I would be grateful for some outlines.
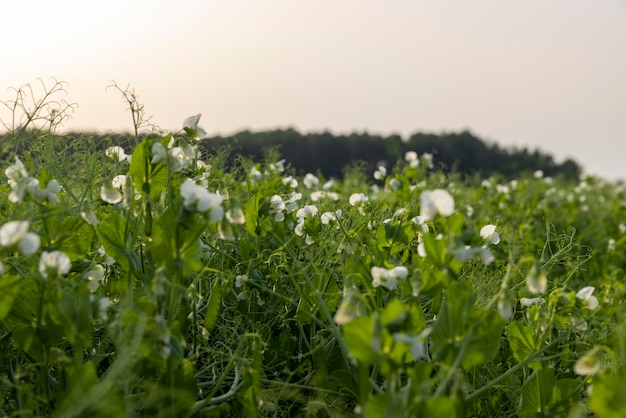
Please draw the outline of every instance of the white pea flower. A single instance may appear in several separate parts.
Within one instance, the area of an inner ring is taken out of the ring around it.
[[[608,240],[607,247],[607,252],[611,252],[615,251],[616,247],[616,243],[615,239],[611,238]]]
[[[233,207],[225,213],[227,220],[232,224],[245,224],[245,216],[243,211],[240,207],[236,206],[234,207]]]
[[[282,183],[285,185],[287,185],[291,188],[296,188],[298,185],[298,181],[294,178],[291,176],[287,176],[282,179]]]
[[[484,246],[479,249],[479,255],[483,264],[487,266],[491,264],[494,260],[495,262],[495,257],[492,252],[488,247]]]
[[[431,168],[433,168],[433,155],[430,153],[426,153],[422,154],[422,160],[424,164],[424,166],[430,169]]]
[[[409,345],[411,354],[413,361],[415,361],[428,358],[428,353],[426,341],[431,331],[431,328],[425,328],[421,333],[416,335],[412,335],[401,333],[395,333],[393,336],[394,340],[398,342],[404,343]]]
[[[284,216],[283,212],[286,208],[285,204],[282,199],[280,195],[273,195],[270,199],[270,208],[268,212],[273,215],[276,222],[281,222],[284,220]]]
[[[280,173],[284,172],[285,168],[285,160],[283,159],[273,163],[271,163],[267,165],[267,170],[265,171],[265,175],[269,175],[275,173]]]
[[[47,184],[45,188],[41,189],[37,188],[34,191],[34,196],[37,201],[42,202],[47,201],[53,204],[59,203],[59,198],[57,194],[63,189],[56,179],[53,179]]]
[[[594,347],[592,350],[586,353],[581,357],[576,362],[573,369],[576,374],[586,376],[591,376],[597,374],[601,370],[601,366],[600,350],[598,347]]]
[[[195,138],[193,139],[199,140],[203,139],[207,137],[207,133],[202,127],[198,126],[199,121],[201,117],[201,114],[197,114],[189,117],[184,120],[183,125],[183,129],[186,131],[190,138]]]
[[[409,164],[410,167],[415,168],[419,166],[419,161],[418,154],[414,151],[409,151],[405,153],[405,159]]]
[[[427,220],[432,220],[438,215],[445,217],[451,216],[454,211],[455,205],[454,199],[448,191],[441,189],[436,189],[431,191],[423,191],[420,196],[420,215],[424,217]]]
[[[294,229],[294,233],[299,236],[305,235],[305,228],[304,230],[305,219],[316,216],[318,212],[317,207],[312,205],[306,205],[295,213],[298,219],[298,222]],[[315,241],[310,235],[306,234],[305,241],[307,245],[312,245]]]
[[[42,252],[39,264],[39,271],[43,278],[45,279],[58,277],[67,274],[70,270],[71,266],[71,262],[68,256],[64,253],[60,251],[53,251],[49,252],[45,251]]]
[[[349,202],[351,206],[355,206],[363,204],[368,201],[368,197],[363,193],[353,193],[349,198]]]
[[[203,187],[198,185],[191,179],[186,179],[181,186],[180,193],[184,200],[183,203],[186,210],[190,211],[205,212],[211,209],[210,218],[210,222],[212,223],[220,221],[224,215],[224,210],[221,205],[223,201],[223,197],[215,193],[211,193]]]
[[[526,306],[537,305],[545,303],[545,299],[543,298],[527,298],[523,297],[519,301],[522,306]]]
[[[361,299],[359,290],[353,286],[346,286],[342,293],[342,300],[333,318],[338,325],[344,325],[353,320],[367,314],[367,308],[365,304]]]
[[[8,178],[11,189],[8,196],[9,200],[14,203],[21,202],[24,198],[27,192],[32,194],[39,189],[39,182],[36,178],[30,177],[21,160],[16,156],[16,163],[5,170],[5,173]]]
[[[104,263],[109,266],[110,266],[116,263],[116,260],[112,257],[106,254],[103,246],[100,246],[97,250],[97,251],[101,258],[102,256],[104,259]]]
[[[533,294],[538,294],[545,293],[547,289],[547,277],[542,271],[538,271],[534,265],[528,273],[526,277],[526,284],[529,291]]]
[[[304,185],[309,189],[316,187],[319,185],[319,178],[311,173],[308,173],[304,176],[303,181]]]
[[[398,279],[405,279],[408,275],[408,269],[403,266],[397,266],[391,269],[387,269],[382,267],[377,267],[375,266],[371,268],[371,274],[373,279],[372,283],[374,287],[378,287],[382,286],[390,290],[397,288],[398,284]]]
[[[28,221],[9,221],[0,228],[0,245],[4,247],[12,247],[16,246],[21,254],[26,255],[30,255],[34,253],[39,249],[40,243],[40,237],[36,234],[28,231],[30,225]]]
[[[508,298],[502,296],[498,298],[497,307],[498,312],[501,318],[506,321],[510,320],[513,314],[513,302]]]
[[[253,166],[250,170],[249,176],[253,183],[254,182],[259,182],[263,180],[263,175],[258,169],[256,166]]]
[[[88,281],[88,287],[91,293],[94,293],[98,289],[100,282],[104,279],[104,275],[105,271],[103,266],[96,264],[93,269],[86,272],[81,276]]]
[[[391,189],[391,190],[395,192],[401,189],[402,185],[402,182],[399,180],[395,178],[392,178],[389,182],[389,186]]]
[[[81,211],[81,216],[85,222],[93,226],[97,226],[100,222],[95,213],[92,209],[88,209],[88,210]]]
[[[378,166],[377,170],[375,170],[374,175],[373,175],[376,180],[382,180],[386,177],[387,173],[387,170],[385,166]]]
[[[122,193],[116,188],[106,185],[102,185],[100,193],[101,199],[107,203],[112,204],[116,204],[121,202],[123,198]]]
[[[318,212],[318,208],[316,206],[312,205],[305,205],[304,207],[299,209],[296,213],[297,218],[306,218],[315,216]]]
[[[321,216],[321,220],[322,224],[327,225],[332,222],[336,222],[337,218],[341,216],[342,212],[341,210],[338,210],[334,212],[324,212]]]
[[[167,150],[163,145],[162,143],[157,141],[153,143],[151,150],[153,155],[153,157],[151,160],[151,164],[155,164],[162,161],[167,161],[167,157],[168,155]]]
[[[189,145],[187,145],[180,147],[174,147],[167,151],[170,156],[169,160],[170,169],[175,172],[180,171],[188,167],[193,163],[194,159],[198,157],[197,150],[193,147]]]
[[[248,280],[248,275],[246,274],[242,274],[240,275],[236,275],[235,278],[235,287],[239,288],[243,286]]]
[[[289,195],[288,199],[284,201],[285,205],[285,209],[287,213],[290,213],[295,211],[299,208],[298,207],[297,201],[301,199],[302,197],[302,193],[297,193],[291,192]]]
[[[595,289],[593,286],[586,286],[581,289],[576,293],[576,297],[582,300],[587,306],[591,310],[595,310],[599,306],[599,302],[597,298],[592,295]]]
[[[123,148],[119,146],[110,146],[112,147],[108,147],[105,151],[105,155],[108,157],[116,160],[122,162],[130,159],[130,156],[126,154]]]
[[[480,236],[485,240],[485,244],[488,245],[492,244],[496,245],[500,242],[500,238],[499,233],[495,232],[496,226],[491,224],[490,224],[481,228],[480,232]]]

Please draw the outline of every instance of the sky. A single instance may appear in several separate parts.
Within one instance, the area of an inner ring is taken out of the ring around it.
[[[416,132],[455,132],[467,129],[485,141],[507,147],[538,149],[554,156],[557,163],[571,157],[582,165],[585,173],[613,180],[626,178],[626,0],[314,0],[179,0],[35,1],[4,3],[0,17],[1,53],[0,78],[0,101],[12,99],[12,89],[28,83],[36,87],[38,78],[49,84],[50,76],[68,83],[65,100],[79,105],[60,131],[131,132],[132,119],[119,92],[106,88],[114,82],[134,89],[152,122],[166,130],[179,130],[186,116],[202,113],[200,124],[210,135],[291,127],[306,132],[397,134],[407,137]],[[6,109],[0,109],[0,118],[8,119]]]

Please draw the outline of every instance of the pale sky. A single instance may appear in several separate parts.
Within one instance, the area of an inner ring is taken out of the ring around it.
[[[186,116],[202,112],[201,125],[211,134],[231,134],[243,129],[260,130],[293,127],[305,133],[329,130],[335,134],[367,131],[376,135],[397,133],[406,137],[415,132],[448,132],[468,129],[481,138],[504,146],[526,146],[552,154],[559,163],[568,156],[578,161],[587,172],[611,179],[626,178],[626,0],[222,0],[113,0],[103,1],[3,1],[0,19],[0,101],[12,98],[10,88],[53,76],[69,84],[66,100],[80,105],[62,130],[131,131],[132,121],[119,94],[105,88],[113,82],[134,88],[152,121],[164,129],[178,130]]]

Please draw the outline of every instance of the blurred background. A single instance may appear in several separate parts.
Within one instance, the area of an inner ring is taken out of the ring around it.
[[[185,117],[202,112],[201,124],[210,135],[230,135],[243,130],[260,131],[292,128],[302,133],[397,135],[405,139],[416,133],[444,134],[465,132],[502,147],[526,147],[550,153],[558,163],[570,158],[580,163],[585,172],[611,179],[626,179],[626,2],[622,0],[505,1],[491,0],[386,1],[362,0],[300,2],[283,0],[181,0],[175,1],[113,0],[105,2],[37,1],[3,3],[0,30],[2,37],[0,76],[0,100],[12,99],[12,88],[55,77],[68,83],[66,99],[79,105],[62,131],[131,132],[133,122],[118,91],[105,88],[113,83],[134,88],[152,121],[165,130],[179,130]],[[7,119],[7,109],[0,109],[0,117]]]

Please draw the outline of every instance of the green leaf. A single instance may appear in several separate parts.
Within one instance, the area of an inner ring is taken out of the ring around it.
[[[575,401],[576,396],[571,396],[577,390],[581,392],[585,389],[580,386],[580,382],[575,379],[567,378],[563,379],[557,380],[552,392],[552,405],[558,405],[554,412],[560,412],[560,414],[554,414],[559,415],[566,416]]]
[[[5,319],[5,323],[8,329],[11,330],[14,344],[17,348],[28,351],[32,344],[36,328],[37,306],[40,301],[39,293],[40,289],[35,280],[29,279],[20,282],[19,287],[18,297],[21,303],[14,304],[9,314]]]
[[[212,289],[207,306],[206,311],[204,322],[204,326],[210,334],[213,330],[217,324],[218,316],[220,311],[222,300],[222,288],[220,280],[215,280]]]
[[[536,370],[522,386],[522,393],[521,410],[536,413],[544,413],[551,401],[553,390],[555,383],[555,379],[554,370],[547,368]]]
[[[84,256],[91,248],[94,236],[93,227],[87,223],[79,216],[70,216],[64,218],[50,229],[52,230],[50,239],[54,244],[57,249],[63,252],[73,259]]]
[[[154,139],[146,138],[137,146],[133,152],[129,170],[133,180],[133,184],[136,190],[141,191],[144,196],[148,196],[152,199],[157,198],[161,192],[165,190],[167,186],[168,173],[165,164],[151,164],[151,150]],[[161,139],[161,141],[165,140],[169,141],[169,135]]]
[[[518,322],[511,322],[508,327],[508,340],[512,351],[517,361],[520,362],[524,361],[537,351],[537,348],[534,339],[533,330],[530,326],[522,324]],[[529,367],[535,369],[540,369],[542,366],[540,362],[535,361],[528,364]]]
[[[623,377],[605,374],[601,374],[594,377],[593,386],[593,390],[591,394],[590,405],[592,410],[598,417],[619,418],[626,416],[626,381]]]
[[[247,201],[245,205],[245,227],[249,234],[253,236],[258,236],[257,232],[259,228],[259,193],[253,195],[252,198]]]
[[[380,358],[380,354],[373,348],[374,332],[374,321],[370,316],[366,316],[355,319],[344,325],[343,329],[344,339],[350,351],[350,353],[354,358],[365,366],[374,364]]]
[[[458,413],[459,403],[458,399],[447,397],[439,396],[437,397],[431,397],[426,400],[425,404],[424,413],[423,417],[441,417],[452,418],[460,416]]]
[[[178,220],[173,208],[168,208],[156,220],[154,224],[153,237],[153,245],[151,249],[153,258],[157,266],[165,266],[170,272],[182,270],[183,274],[187,274],[198,271],[202,268],[201,257],[200,242],[199,238],[204,228],[204,224],[194,221],[191,215],[182,220]]]
[[[505,322],[499,315],[497,311],[475,310],[471,316],[471,323],[478,325],[471,328],[471,332],[468,345],[464,354],[463,363],[463,367],[468,368],[493,359],[499,351],[501,344],[501,335]]]
[[[470,312],[474,303],[474,297],[470,290],[468,285],[464,282],[459,282],[449,288],[439,310],[436,320],[432,326],[432,331],[430,335],[432,343],[432,348],[435,358],[450,365],[454,362],[461,343],[469,329],[470,325]]]
[[[403,330],[408,323],[409,313],[406,306],[398,299],[394,298],[388,304],[381,313],[380,318],[381,324],[387,327],[391,332]]]
[[[432,262],[436,266],[445,266],[446,247],[446,242],[442,239],[438,239],[432,234],[426,233],[422,235],[422,236],[427,259]]]
[[[463,232],[464,223],[465,221],[462,213],[457,211],[449,217],[447,219],[449,230],[451,234],[457,236],[461,236]]]
[[[112,257],[125,269],[131,268],[135,271],[140,271],[140,264],[138,259],[131,249],[132,239],[127,233],[127,221],[120,213],[114,213],[107,218],[101,221],[96,230],[100,243],[104,247],[106,254]]]
[[[10,311],[13,305],[19,290],[18,282],[20,281],[19,277],[11,274],[6,274],[1,276],[0,277],[0,321],[6,317]]]
[[[475,298],[470,285],[464,282],[459,282],[449,288],[445,299],[440,308],[437,319],[433,325],[431,334],[432,348],[435,358],[449,365],[453,364],[459,354],[463,354],[462,365],[467,368],[492,359],[497,353],[501,343],[500,337],[504,323],[496,311],[488,311],[474,307]]]

